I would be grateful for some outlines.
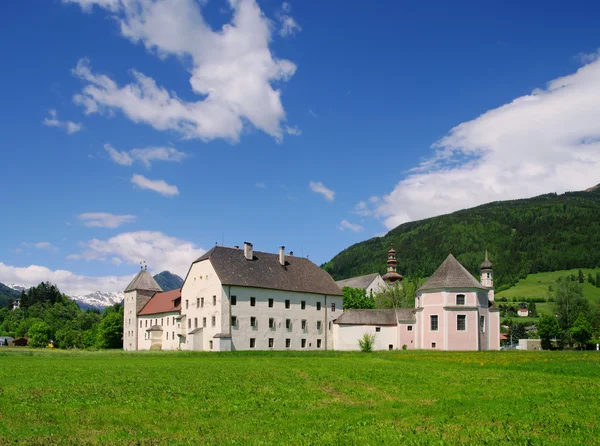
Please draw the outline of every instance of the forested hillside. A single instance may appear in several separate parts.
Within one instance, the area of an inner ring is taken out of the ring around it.
[[[14,300],[19,298],[20,294],[19,292],[10,288],[4,284],[0,283],[0,308],[7,307],[10,301]]]
[[[578,268],[592,268],[600,266],[600,189],[595,188],[588,191],[566,193],[561,195],[550,194],[528,199],[496,202],[442,216],[400,225],[383,237],[376,237],[354,245],[341,252],[323,266],[336,280],[376,272],[385,273],[387,252],[392,247],[397,251],[398,272],[408,277],[427,277],[436,269],[451,251],[466,268],[477,275],[487,247],[494,266],[495,287],[513,284],[530,273]]]

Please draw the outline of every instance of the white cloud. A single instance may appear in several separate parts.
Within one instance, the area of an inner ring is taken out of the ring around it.
[[[86,12],[90,12],[93,6],[96,5],[103,8],[108,9],[115,12],[118,8],[121,0],[61,0],[65,3],[75,3],[80,5],[82,9]]]
[[[90,227],[112,228],[116,228],[123,224],[132,222],[136,220],[136,215],[119,215],[103,212],[93,212],[91,213],[84,213],[79,215],[78,218],[83,221],[85,226]]]
[[[600,48],[595,51],[596,52],[590,53],[579,53],[576,57],[576,59],[580,61],[581,63],[586,64],[596,61],[600,56]]]
[[[301,31],[302,28],[300,27],[293,17],[285,15],[280,16],[281,28],[279,33],[283,37],[292,36]]]
[[[40,250],[45,250],[51,252],[58,252],[58,248],[49,242],[43,241],[41,242],[37,242],[32,244],[30,243],[23,243],[23,246],[26,246],[33,247]]]
[[[509,103],[487,112],[475,119],[458,125],[433,146],[435,153],[398,184],[375,208],[375,216],[383,218],[387,229],[405,222],[447,213],[492,201],[521,198],[552,192],[560,193],[571,190],[583,190],[599,182],[600,162],[600,60],[595,59],[574,73],[548,82],[547,89],[537,89],[529,95],[518,98]]]
[[[341,221],[340,225],[338,225],[338,230],[343,231],[347,229],[352,231],[354,232],[358,232],[363,231],[363,227],[357,224],[353,224],[348,221],[344,219],[344,220]]]
[[[330,201],[334,201],[335,192],[333,190],[329,189],[322,184],[324,183],[310,181],[309,184],[310,189],[314,192],[322,195],[326,200]]]
[[[153,180],[149,179],[142,175],[134,174],[130,181],[142,189],[152,190],[164,196],[171,197],[179,194],[179,191],[177,187],[173,185],[170,185],[163,180]]]
[[[79,131],[83,128],[82,124],[69,121],[60,121],[58,118],[57,111],[53,109],[49,110],[49,116],[45,118],[42,122],[45,126],[62,128],[69,134],[73,134]]]
[[[93,239],[83,244],[84,249],[81,253],[68,256],[68,259],[75,260],[81,259],[89,261],[93,260],[106,261],[109,257],[114,264],[116,259],[130,265],[137,265],[144,260],[152,270],[158,272],[167,270],[184,277],[191,263],[207,251],[188,241],[178,239],[156,231],[139,231],[120,234],[106,240]]]
[[[368,216],[373,214],[372,210],[368,208],[368,205],[366,201],[360,201],[355,207],[353,211],[356,214],[362,216]]]
[[[299,136],[303,133],[302,132],[297,126],[285,126],[285,130],[287,134],[294,136]]]
[[[14,249],[9,249],[9,253],[15,254],[19,254],[23,252],[24,251],[20,248],[12,248]]]
[[[130,71],[135,82],[121,86],[107,76],[93,73],[87,60],[81,60],[72,72],[87,83],[81,93],[74,97],[75,102],[85,108],[86,113],[102,113],[112,110],[120,110],[134,122],[148,124],[159,130],[173,130],[185,137],[206,140],[221,138],[238,142],[245,121],[280,141],[283,137],[282,123],[286,120],[280,91],[272,85],[289,80],[296,70],[295,64],[288,60],[275,58],[269,47],[271,40],[270,22],[264,15],[254,0],[229,0],[233,14],[232,21],[214,32],[203,18],[199,3],[194,0],[165,0],[161,1],[139,0],[100,1],[96,0],[68,0],[88,9],[95,4],[108,10],[119,23],[121,34],[134,43],[140,43],[160,57],[174,56],[192,63],[190,83],[193,91],[204,98],[194,102],[183,101],[174,93],[157,85],[154,79],[134,70]]]
[[[132,165],[134,161],[138,161],[146,167],[151,168],[151,161],[180,162],[187,157],[186,153],[178,151],[174,148],[170,147],[151,147],[140,149],[135,148],[129,151],[119,151],[115,149],[109,144],[104,145],[105,150],[109,153],[111,160],[120,165]]]
[[[62,292],[72,296],[86,294],[96,291],[114,292],[123,291],[134,276],[134,273],[126,276],[111,276],[95,277],[79,275],[67,270],[51,270],[47,267],[36,265],[32,265],[25,267],[18,267],[7,265],[0,261],[0,282],[5,283],[21,283],[32,286],[47,281],[57,285]]]

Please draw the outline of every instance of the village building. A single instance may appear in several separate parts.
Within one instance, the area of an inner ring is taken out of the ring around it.
[[[486,251],[485,259],[481,266],[481,278],[478,282],[451,254],[416,293],[415,308],[405,308],[385,310],[346,310],[334,323],[334,350],[358,350],[358,340],[366,334],[375,335],[375,350],[412,349],[460,350],[498,350],[500,346],[499,310],[494,306],[493,271]],[[394,279],[399,280],[395,275],[395,251],[391,250],[388,256],[388,271]]]
[[[157,349],[170,350],[226,351],[235,350],[325,350],[333,348],[333,321],[342,314],[343,304],[342,292],[330,275],[308,259],[286,254],[283,246],[278,254],[254,251],[252,243],[245,243],[243,249],[216,246],[192,263],[181,289],[163,292],[146,269],[142,269],[125,290],[124,313],[124,349],[129,351]]]
[[[367,296],[375,294],[381,290],[386,284],[379,273],[374,273],[372,274],[364,275],[336,281],[336,283],[341,289],[345,287],[349,287],[354,288],[361,289],[365,290]]]

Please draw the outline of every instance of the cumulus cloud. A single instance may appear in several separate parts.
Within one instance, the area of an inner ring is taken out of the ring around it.
[[[34,248],[51,252],[58,252],[58,248],[49,242],[45,241],[44,241],[33,243],[23,242],[21,245],[25,247]],[[17,253],[16,249],[14,252]],[[21,252],[21,250],[18,251]]]
[[[152,161],[180,162],[187,157],[186,153],[178,151],[174,148],[170,147],[151,147],[140,149],[135,148],[129,151],[118,151],[109,144],[104,145],[105,150],[109,153],[111,160],[118,164],[130,166],[136,161],[144,165],[145,167],[150,168]]]
[[[5,264],[0,261],[0,282],[5,283],[19,283],[33,286],[46,281],[56,284],[62,292],[72,296],[87,294],[96,291],[114,292],[123,291],[133,277],[135,273],[125,276],[109,276],[95,277],[76,274],[67,270],[51,270],[47,267],[36,265],[32,265],[25,267],[17,267]]]
[[[319,182],[310,181],[309,184],[310,189],[314,192],[322,195],[326,200],[330,201],[334,201],[335,193],[334,191],[324,186],[323,183]]]
[[[277,13],[277,17],[280,22],[280,29],[279,33],[281,37],[285,37],[292,36],[301,31],[301,28],[294,18],[290,16],[291,10],[291,4],[288,2],[283,2],[282,4],[281,11]]]
[[[163,180],[153,180],[149,179],[142,175],[134,174],[131,179],[131,182],[138,186],[138,187],[142,189],[151,190],[160,194],[167,197],[178,195],[179,191],[177,187],[173,185],[170,185]]]
[[[190,84],[193,92],[201,96],[202,100],[187,102],[158,84],[150,77],[131,69],[134,82],[121,86],[108,76],[92,72],[88,60],[80,60],[73,73],[87,84],[73,99],[89,114],[119,110],[135,122],[148,124],[159,130],[172,130],[187,138],[199,138],[203,140],[222,138],[232,141],[238,141],[245,121],[280,141],[283,137],[282,125],[286,118],[279,91],[273,85],[289,80],[297,68],[291,61],[274,57],[269,47],[271,40],[270,22],[263,14],[255,0],[230,0],[232,21],[214,32],[203,18],[200,3],[194,0],[164,0],[160,1],[142,0],[67,0],[89,10],[93,4],[106,9],[119,24],[121,34],[135,44],[140,43],[160,57],[175,56],[190,63]]]
[[[112,228],[110,229],[116,228],[123,224],[133,222],[137,219],[135,215],[119,215],[103,212],[93,212],[91,213],[84,213],[79,215],[78,218],[83,221],[85,226],[89,227]]]
[[[49,112],[49,116],[45,118],[42,122],[45,126],[62,128],[69,134],[73,134],[78,132],[83,128],[82,124],[71,121],[60,121],[56,110],[52,109]]]
[[[285,126],[285,130],[287,134],[294,136],[300,136],[302,133],[301,129],[296,126]]]
[[[434,154],[400,181],[393,190],[378,202],[372,202],[372,210],[375,216],[383,219],[387,228],[392,228],[404,222],[426,218],[493,201],[527,197],[552,192],[560,193],[571,190],[583,190],[599,182],[600,162],[600,60],[595,58],[574,73],[550,81],[544,89],[537,89],[528,95],[517,98],[511,102],[486,112],[477,118],[454,127],[447,135],[433,145]]]
[[[341,231],[348,230],[350,230],[354,232],[358,232],[363,231],[363,227],[357,224],[353,224],[348,221],[348,220],[345,219],[341,221],[340,225],[338,225],[338,229]]]
[[[82,244],[84,249],[81,253],[68,256],[70,260],[103,261],[110,259],[113,263],[120,261],[130,265],[138,265],[142,261],[146,261],[150,268],[155,271],[167,270],[184,277],[191,263],[206,252],[204,249],[197,247],[194,243],[176,238],[157,231],[139,231],[119,234],[106,240],[93,239]]]

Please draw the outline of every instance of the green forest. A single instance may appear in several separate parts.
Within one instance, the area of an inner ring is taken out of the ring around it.
[[[433,273],[450,252],[470,271],[477,277],[486,247],[494,267],[494,278],[497,291],[508,288],[531,273],[582,268],[594,268],[600,265],[600,190],[566,193],[561,195],[549,194],[527,199],[497,202],[428,219],[403,224],[390,231],[383,237],[376,237],[356,244],[344,250],[322,266],[327,271],[337,280],[376,272],[385,273],[387,252],[391,247],[397,251],[398,271],[406,277],[425,278]]]
[[[42,283],[20,294],[20,307],[13,310],[8,308],[0,308],[0,336],[10,336],[16,338],[25,337],[29,338],[29,345],[33,347],[45,347],[50,345],[60,348],[122,348],[123,309],[119,303],[105,308],[102,313],[97,310],[81,310],[75,301],[60,292],[56,286],[49,283]]]

